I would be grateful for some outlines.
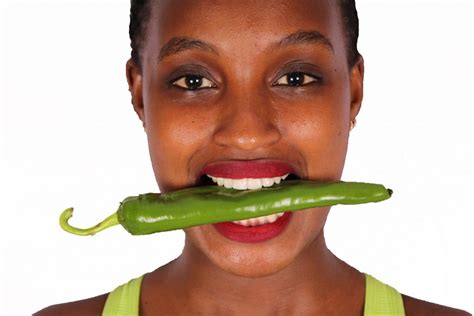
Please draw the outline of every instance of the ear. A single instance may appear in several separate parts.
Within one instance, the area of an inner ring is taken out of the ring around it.
[[[353,122],[359,112],[361,105],[363,97],[363,91],[364,69],[364,61],[362,56],[360,55],[352,68],[350,72],[351,96],[350,117],[350,121]]]
[[[126,64],[126,75],[130,93],[131,93],[131,100],[133,107],[139,118],[142,122],[143,127],[145,128],[145,121],[143,100],[142,89],[142,75],[139,66],[135,64],[132,59],[129,59]]]

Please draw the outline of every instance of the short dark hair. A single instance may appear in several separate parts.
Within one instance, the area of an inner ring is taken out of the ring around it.
[[[140,67],[141,67],[141,58],[140,53],[142,49],[146,34],[147,27],[151,12],[151,0],[131,0],[129,32],[131,43],[131,57],[134,63]],[[355,2],[355,0],[338,0],[339,9],[341,14],[346,40],[347,62],[350,69],[355,64],[359,56],[357,44],[359,33],[359,22]]]
[[[356,7],[355,0],[338,0],[339,8],[343,23],[344,30],[346,39],[346,46],[347,62],[350,69],[354,66],[358,59],[360,55],[357,46],[359,34],[359,22],[358,15]]]

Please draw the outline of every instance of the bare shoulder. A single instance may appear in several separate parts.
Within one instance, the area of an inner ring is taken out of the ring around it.
[[[408,296],[402,294],[404,304],[405,312],[407,316],[415,315],[418,316],[430,315],[431,316],[468,316],[472,314],[462,310],[449,307],[425,301]]]
[[[85,316],[101,316],[103,308],[108,295],[109,293],[82,300],[60,304],[50,306],[43,309],[33,314],[33,316],[57,316],[61,315],[78,316],[80,315]]]

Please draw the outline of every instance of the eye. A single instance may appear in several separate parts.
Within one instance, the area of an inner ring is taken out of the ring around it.
[[[176,80],[173,81],[172,84],[184,89],[189,90],[195,90],[215,87],[216,85],[211,81],[201,75],[189,74],[181,77]]]
[[[300,86],[319,81],[319,78],[306,74],[302,72],[293,72],[286,74],[283,76],[275,83],[272,85],[283,85],[296,86]]]

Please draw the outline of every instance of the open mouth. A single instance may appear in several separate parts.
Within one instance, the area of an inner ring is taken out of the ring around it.
[[[215,185],[237,190],[257,190],[266,187],[271,187],[278,184],[282,181],[296,180],[300,179],[296,174],[290,173],[279,177],[263,178],[249,178],[235,179],[214,177],[206,174],[202,175],[199,179],[197,186],[210,186]],[[247,227],[252,227],[261,225],[270,224],[275,222],[284,215],[284,212],[273,214],[231,222],[235,224]]]
[[[213,225],[219,232],[228,238],[236,241],[247,242],[254,242],[266,240],[274,237],[281,233],[288,223],[291,217],[291,212],[283,212],[279,213],[236,221],[217,223]],[[197,186],[220,186],[240,190],[257,190],[266,187],[271,187],[277,185],[282,181],[297,180],[302,179],[294,173],[290,173],[279,177],[259,178],[249,178],[235,179],[214,177],[206,174],[200,176],[197,182]]]

